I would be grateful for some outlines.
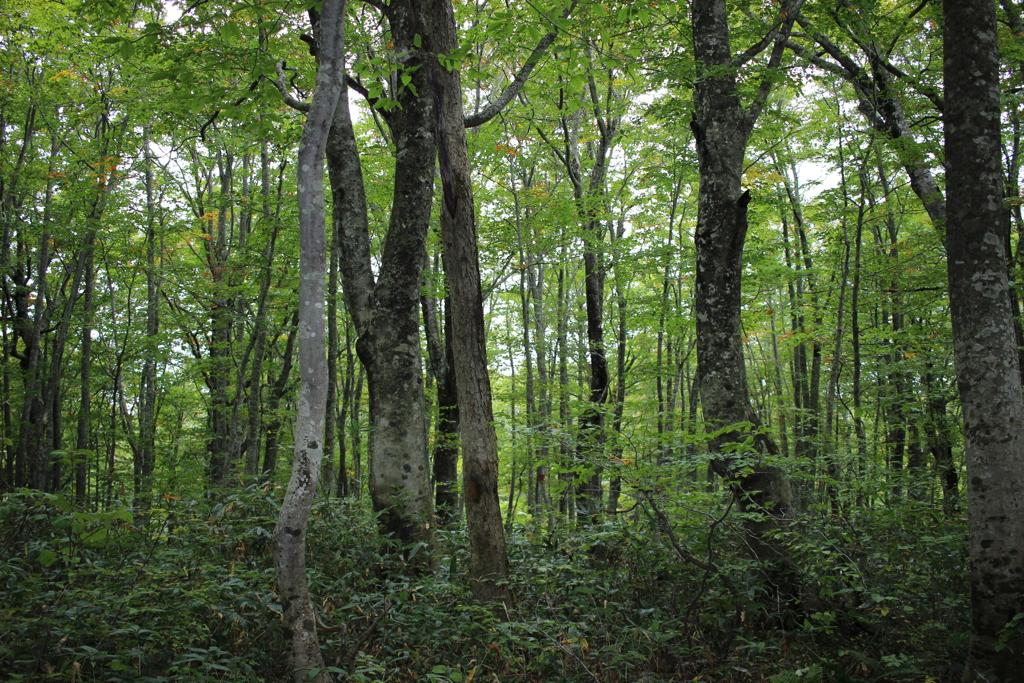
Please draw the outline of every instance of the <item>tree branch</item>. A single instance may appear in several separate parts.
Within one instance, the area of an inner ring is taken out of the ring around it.
[[[745,112],[746,126],[749,132],[759,116],[774,84],[774,79],[771,72],[779,67],[785,50],[786,44],[804,0],[792,0],[780,13],[782,17],[781,23],[775,30],[775,43],[766,68],[766,72],[752,101]]]
[[[464,127],[471,128],[479,126],[493,119],[519,92],[525,84],[533,70],[544,55],[557,36],[557,26],[543,36],[535,47],[526,61],[509,84],[498,97],[489,103],[480,111],[464,116]],[[561,19],[567,19],[576,6],[579,0],[572,0],[571,4],[562,15]]]
[[[805,0],[795,0],[793,7],[784,10],[780,12],[780,19],[765,35],[760,41],[735,57],[732,63],[733,68],[739,68],[761,53],[771,44],[779,40],[779,34],[787,24],[791,27],[794,18],[800,10]]]
[[[282,59],[275,63],[275,70],[277,74],[277,78],[273,81],[286,104],[296,110],[304,113],[308,113],[311,107],[310,103],[299,100],[291,95],[288,91],[284,70],[286,62]]]

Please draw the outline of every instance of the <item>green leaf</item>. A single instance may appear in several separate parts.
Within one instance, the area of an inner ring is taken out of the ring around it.
[[[44,494],[48,501],[63,512],[69,512],[73,509],[73,505],[67,499],[64,495],[47,493],[48,494]]]
[[[40,553],[39,557],[39,561],[44,567],[48,567],[52,565],[57,559],[57,554],[53,551],[49,550],[45,550]]]
[[[125,522],[129,524],[133,523],[133,517],[132,513],[125,509],[116,509],[111,515],[111,520],[120,520]]]
[[[241,33],[237,24],[233,21],[228,21],[222,28],[221,32],[223,37],[227,39],[236,40],[241,39]]]
[[[91,532],[82,536],[82,541],[91,546],[101,547],[107,545],[108,528],[104,526],[98,528]]]
[[[417,33],[414,37],[413,39],[413,43],[416,48],[421,48],[422,46],[422,40],[421,35]]]
[[[131,59],[135,52],[135,45],[129,41],[125,40],[121,44],[119,49],[120,55],[123,59],[127,60]]]

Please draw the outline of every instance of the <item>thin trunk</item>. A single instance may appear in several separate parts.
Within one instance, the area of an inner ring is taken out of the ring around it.
[[[954,517],[959,513],[959,471],[953,459],[953,427],[947,409],[947,399],[936,386],[934,377],[929,371],[922,378],[927,398],[925,429],[928,447],[934,459],[943,493],[943,509],[947,516]]]
[[[782,372],[782,364],[778,347],[778,333],[776,327],[776,316],[773,312],[770,318],[774,374],[775,391],[780,404],[779,415],[780,453],[784,456],[790,456],[790,451],[786,417],[787,411],[782,404],[785,395],[783,387]]]
[[[583,220],[583,252],[587,342],[589,361],[589,402],[579,416],[578,457],[586,471],[576,486],[576,505],[581,522],[596,522],[602,495],[602,469],[605,441],[605,404],[608,398],[609,376],[604,337],[604,292],[605,270],[603,255],[605,224],[600,214],[607,210],[606,189],[606,176],[611,153],[617,138],[621,117],[611,112],[617,95],[613,85],[614,73],[609,70],[606,74],[608,83],[603,102],[593,75],[588,76],[588,91],[599,135],[586,187],[583,181],[578,135],[578,116],[573,117],[574,124],[562,125],[566,131],[566,141],[563,159],[572,180],[579,213]]]
[[[436,318],[436,303],[433,298],[425,297],[423,303],[428,352],[430,364],[437,388],[438,416],[435,430],[433,456],[433,474],[435,490],[435,509],[439,525],[446,526],[458,516],[459,496],[458,492],[459,410],[457,386],[454,370],[454,352],[452,344],[451,306],[448,299],[444,299],[443,310],[444,331],[443,338]]]
[[[157,395],[156,374],[156,354],[158,346],[157,335],[159,331],[159,284],[156,264],[157,258],[157,240],[158,210],[153,169],[154,163],[147,134],[144,147],[146,165],[145,176],[147,207],[146,245],[146,274],[147,292],[145,357],[140,382],[139,433],[141,465],[141,493],[143,501],[147,501],[155,466],[156,400]]]
[[[327,289],[327,386],[326,390],[323,474],[322,487],[327,496],[332,495],[335,487],[334,454],[337,436],[338,354],[339,339],[337,322],[338,308],[340,245],[340,236],[332,223],[328,248],[330,253]]]
[[[352,485],[355,499],[361,499],[363,487],[362,433],[360,421],[360,412],[364,380],[364,368],[360,365],[357,369],[357,376],[351,410],[351,433],[352,453],[354,477]]]
[[[270,209],[271,186],[269,154],[265,145],[261,152],[261,175],[262,221],[270,224],[270,235],[263,254],[264,263],[256,314],[250,339],[251,357],[251,366],[248,383],[248,423],[247,446],[244,471],[247,476],[254,476],[259,473],[259,466],[263,410],[263,367],[266,356],[267,330],[267,318],[266,301],[269,294],[273,270],[273,262],[280,223]]]
[[[534,424],[534,433],[539,441],[534,482],[536,487],[534,497],[538,510],[550,507],[551,502],[546,479],[549,471],[550,433],[553,406],[551,401],[552,391],[548,369],[547,317],[545,311],[544,294],[545,265],[542,260],[536,267],[528,271],[530,296],[532,300],[535,337],[535,344],[538,390],[538,409]]]
[[[353,401],[353,390],[356,372],[354,355],[352,350],[351,329],[350,321],[346,321],[345,330],[345,373],[342,388],[341,407],[337,417],[337,427],[339,451],[338,472],[336,495],[340,498],[346,498],[351,494],[348,461],[347,441],[346,437],[349,413],[354,410]]]
[[[316,627],[316,614],[309,594],[305,562],[308,521],[320,474],[325,422],[326,393],[325,322],[324,317],[326,266],[326,242],[323,176],[323,159],[330,126],[343,84],[343,68],[345,0],[324,0],[320,22],[314,21],[314,32],[319,45],[316,89],[300,142],[297,165],[300,242],[300,275],[298,307],[300,388],[296,414],[292,473],[279,513],[273,536],[274,561],[278,593],[282,607],[283,626],[290,676],[295,681],[330,682],[331,676],[325,672]]]
[[[570,416],[570,394],[568,364],[568,320],[565,254],[563,249],[558,270],[557,305],[556,354],[559,376],[558,382],[559,400],[559,424],[562,430],[568,429]],[[571,519],[575,519],[575,507],[573,503],[572,471],[563,471],[569,469],[573,453],[567,438],[562,438],[559,445],[561,466],[564,470],[559,473],[559,479],[563,487],[559,502],[559,512]]]
[[[88,496],[88,477],[89,457],[92,453],[90,435],[92,419],[91,395],[93,390],[91,381],[92,351],[92,331],[94,280],[94,264],[93,251],[82,255],[85,259],[84,288],[82,307],[84,322],[82,328],[80,355],[80,383],[81,389],[77,419],[76,449],[74,454],[75,468],[75,489],[76,499],[81,507],[85,508]]]
[[[890,389],[885,407],[886,421],[886,441],[888,448],[887,460],[892,477],[891,493],[894,498],[902,496],[902,478],[906,448],[907,422],[905,406],[908,378],[903,368],[903,344],[904,314],[900,283],[895,279],[889,283],[889,312],[891,328],[891,338],[884,343],[890,348],[886,358],[887,371],[884,376]],[[898,274],[899,254],[899,229],[894,217],[888,208],[892,192],[884,167],[879,163],[879,175],[887,212],[885,218],[886,234],[881,237],[887,239],[888,257],[891,261],[891,271]]]
[[[298,313],[292,315],[291,322],[278,376],[270,386],[270,395],[267,402],[266,411],[270,417],[265,427],[265,433],[264,460],[262,470],[263,479],[267,481],[273,481],[276,472],[279,444],[279,434],[282,422],[279,410],[282,399],[287,391],[292,368],[295,343],[299,328]]]
[[[628,369],[626,360],[627,350],[627,299],[623,284],[624,275],[616,269],[615,276],[615,297],[617,312],[616,367],[616,377],[612,428],[614,435],[613,458],[622,464],[623,460],[625,439],[622,430],[626,392],[626,380]],[[622,485],[622,476],[616,472],[609,485],[609,494],[607,509],[609,513],[615,513],[618,509]],[[625,235],[625,218],[620,216],[615,234],[615,258],[617,263],[621,256],[617,242]]]
[[[432,60],[428,66],[436,100],[435,118],[442,191],[441,221],[445,266],[450,290],[454,367],[458,387],[460,428],[466,513],[471,557],[470,574],[473,597],[480,601],[509,603],[507,584],[509,565],[498,495],[498,456],[486,348],[484,314],[477,246],[472,181],[463,117],[461,80],[458,68],[445,69]],[[424,49],[446,55],[458,48],[457,30],[451,0],[426,1]]]
[[[794,417],[795,455],[799,458],[807,457],[808,445],[805,432],[807,419],[805,412],[808,390],[808,377],[803,309],[803,278],[798,276],[787,280],[787,289],[791,323],[791,335],[796,338],[793,348],[793,357],[791,365],[791,376]],[[787,269],[798,273],[800,269],[799,262],[793,259],[789,235],[790,230],[788,218],[784,210],[781,217],[783,237],[784,256]]]

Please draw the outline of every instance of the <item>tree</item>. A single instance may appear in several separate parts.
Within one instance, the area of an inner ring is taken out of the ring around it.
[[[741,105],[735,70],[770,45],[773,49],[766,68],[775,70],[781,62],[784,45],[802,1],[795,0],[788,3],[762,41],[735,59],[731,52],[726,0],[694,0],[692,12],[694,44],[699,73],[695,89],[692,127],[698,151],[700,175],[699,205],[695,240],[697,255],[696,304],[698,366],[701,380],[700,393],[707,428],[717,433],[711,444],[717,456],[712,465],[716,473],[731,482],[742,510],[763,514],[766,520],[749,523],[752,549],[760,561],[777,559],[762,537],[766,528],[792,514],[792,494],[786,474],[776,466],[754,462],[741,464],[728,455],[727,444],[743,443],[749,433],[735,425],[749,424],[759,428],[760,422],[749,401],[740,321],[743,248],[748,226],[747,211],[752,195],[740,188],[747,142],[773,84],[771,73],[765,76],[748,108]],[[776,452],[773,442],[759,434],[750,434],[763,452]]]
[[[1024,489],[1024,406],[1006,272],[1008,225],[1004,218],[1001,155],[999,57],[995,5],[988,0],[944,0],[945,137],[948,214],[946,226],[950,296],[957,378],[963,414],[967,466],[971,569],[971,642],[964,682],[1018,679],[1024,634],[1003,629],[1024,610]]]
[[[314,24],[314,39],[318,44],[318,65],[316,87],[300,143],[297,166],[300,242],[299,327],[299,361],[301,380],[295,427],[292,471],[273,536],[274,559],[278,590],[282,607],[289,669],[293,680],[326,683],[331,679],[325,671],[315,624],[316,618],[308,589],[305,560],[308,521],[319,478],[323,453],[324,425],[327,393],[325,319],[326,239],[323,178],[323,160],[330,127],[343,85],[343,65],[345,0],[325,0],[318,23]]]
[[[404,547],[428,546],[415,554],[416,562],[429,564],[435,536],[429,476],[425,406],[419,329],[420,297],[433,192],[433,172],[436,147],[430,86],[414,43],[422,32],[418,4],[403,0],[384,9],[396,52],[410,57],[401,66],[409,80],[399,91],[388,93],[399,106],[383,114],[396,147],[393,203],[378,272],[374,275],[363,173],[347,100],[344,96],[332,121],[327,150],[327,160],[334,203],[333,220],[341,248],[340,270],[345,302],[358,336],[356,350],[366,371],[371,428],[369,489],[375,510],[381,514],[382,529]]]
[[[483,602],[507,601],[508,557],[498,498],[498,447],[493,421],[475,219],[472,179],[463,115],[461,76],[457,66],[441,64],[458,48],[457,30],[451,0],[426,0],[423,7],[425,20],[424,49],[435,53],[429,64],[436,103],[435,116],[442,190],[441,219],[445,268],[451,293],[452,344],[459,405],[459,428],[461,437],[466,515],[470,538],[472,591],[475,598]]]

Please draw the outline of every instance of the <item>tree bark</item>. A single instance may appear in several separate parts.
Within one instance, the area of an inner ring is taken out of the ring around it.
[[[435,560],[429,549],[434,545],[433,505],[428,468],[428,445],[420,338],[420,297],[432,198],[436,152],[433,99],[423,66],[424,56],[414,44],[424,32],[420,6],[414,0],[395,0],[386,10],[396,55],[403,55],[405,73],[411,77],[408,86],[390,95],[401,103],[386,118],[396,146],[395,181],[391,216],[376,279],[371,266],[370,241],[362,172],[346,96],[339,103],[332,124],[327,156],[334,202],[334,219],[342,250],[340,268],[346,304],[358,332],[357,353],[366,371],[371,429],[369,440],[369,490],[384,531],[405,548],[426,545],[428,550],[415,553],[416,564],[428,565]]]
[[[963,681],[1018,680],[1024,636],[1018,630],[1003,644],[999,637],[1009,621],[1024,610],[1024,495],[1019,482],[1024,481],[1024,407],[1011,309],[1009,305],[1005,242],[1008,238],[1004,213],[1001,159],[999,60],[995,5],[989,0],[944,0],[945,145],[948,202],[947,247],[955,362],[964,421],[965,454],[967,462],[969,543],[971,562],[971,636],[968,662]]]
[[[156,411],[157,385],[156,369],[157,336],[159,329],[159,284],[156,264],[157,256],[157,199],[154,185],[153,170],[154,163],[147,136],[144,142],[146,196],[147,200],[146,253],[146,283],[147,287],[146,326],[146,351],[140,383],[139,431],[141,465],[141,493],[144,501],[150,489],[155,463]]]
[[[699,74],[694,95],[695,113],[691,124],[696,139],[700,177],[698,216],[695,237],[697,268],[695,297],[698,359],[701,398],[708,430],[718,432],[710,445],[716,455],[711,465],[715,473],[729,481],[742,511],[761,514],[747,523],[748,539],[756,559],[773,565],[781,551],[764,538],[764,533],[792,514],[792,492],[788,478],[780,468],[762,463],[758,454],[749,451],[737,458],[734,447],[752,437],[759,451],[773,453],[777,449],[769,438],[738,425],[749,424],[755,431],[760,422],[749,401],[741,329],[741,304],[742,254],[748,225],[746,216],[751,194],[740,187],[748,138],[771,87],[770,77],[764,80],[748,110],[741,105],[730,46],[726,0],[694,0],[692,10],[694,42]],[[780,20],[783,39],[787,34],[801,2],[788,2]],[[782,41],[777,39],[768,68],[777,67],[782,53]]]
[[[342,52],[344,48],[345,0],[325,0],[319,26],[313,26],[319,45],[316,89],[300,142],[297,169],[300,241],[299,326],[299,360],[301,380],[296,415],[292,472],[272,538],[278,591],[281,600],[289,670],[293,680],[326,683],[332,679],[326,672],[313,672],[324,667],[316,627],[316,617],[309,593],[305,568],[306,534],[311,507],[316,493],[322,458],[326,399],[325,298],[326,250],[323,175],[323,158],[330,126],[343,84]]]
[[[475,212],[468,148],[463,120],[461,78],[458,68],[444,69],[434,58],[428,66],[436,101],[435,119],[442,190],[441,221],[445,268],[451,293],[454,366],[458,388],[461,443],[463,455],[463,483],[471,557],[470,573],[474,598],[484,602],[509,602],[507,583],[509,566],[498,495],[498,464],[497,441],[494,429],[486,347],[483,302],[476,237]],[[457,30],[451,0],[423,0],[424,50],[439,55],[447,55],[458,48]]]
[[[293,365],[295,342],[298,332],[298,312],[292,314],[285,348],[277,378],[270,387],[270,395],[267,401],[266,412],[270,416],[265,428],[265,434],[264,457],[262,471],[263,480],[272,481],[275,475],[279,445],[279,434],[282,422],[279,412],[281,401],[288,389],[288,385]]]
[[[459,412],[457,386],[455,375],[450,301],[446,298],[443,305],[444,335],[440,332],[436,310],[436,300],[432,297],[423,297],[424,320],[431,368],[437,387],[438,418],[435,429],[432,468],[435,490],[435,509],[439,525],[445,526],[458,516],[459,498],[458,487],[458,454]]]

